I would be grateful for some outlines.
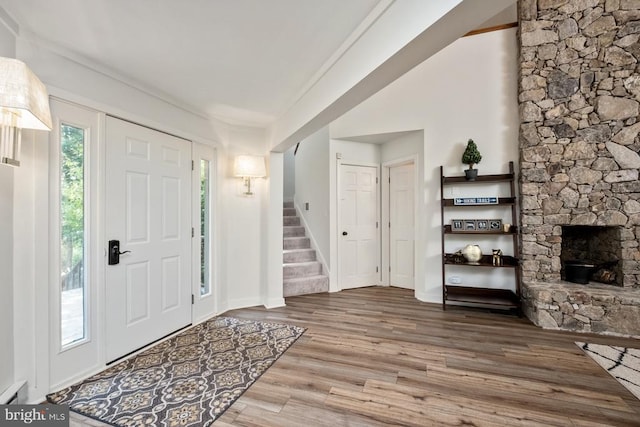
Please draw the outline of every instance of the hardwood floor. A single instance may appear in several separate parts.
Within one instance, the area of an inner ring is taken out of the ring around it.
[[[260,307],[230,311],[226,315],[249,319],[289,323],[308,328],[305,334],[242,396],[215,422],[214,426],[373,426],[399,425],[420,426],[440,425],[465,426],[640,426],[640,401],[580,350],[573,342],[582,341],[640,348],[640,340],[541,330],[524,318],[461,308],[450,308],[444,313],[439,305],[418,302],[409,290],[376,287],[350,290],[332,294],[317,294],[286,298],[287,307],[269,310]]]

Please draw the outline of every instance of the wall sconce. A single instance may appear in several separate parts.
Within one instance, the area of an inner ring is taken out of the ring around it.
[[[234,158],[234,176],[243,178],[246,189],[245,195],[252,195],[251,188],[251,178],[258,178],[266,176],[266,170],[264,157],[260,156],[244,155],[240,155]]]
[[[12,58],[0,57],[0,163],[15,166],[21,165],[19,160],[21,140],[21,129],[51,130],[52,124],[47,91],[45,86],[23,62]]]

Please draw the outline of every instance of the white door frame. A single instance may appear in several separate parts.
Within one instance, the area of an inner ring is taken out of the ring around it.
[[[103,217],[104,201],[104,133],[105,115],[96,110],[52,97],[51,102],[54,124],[50,137],[49,152],[49,254],[49,375],[48,379],[49,387],[54,388],[83,377],[101,368],[104,363],[104,266],[103,255],[104,229],[100,223]],[[60,225],[60,129],[61,123],[88,129],[88,143],[85,170],[85,176],[87,188],[85,192],[85,206],[89,207],[85,221],[85,234],[88,238],[87,259],[85,278],[87,279],[85,301],[85,305],[87,312],[85,338],[64,348],[61,347],[60,324]]]
[[[381,189],[382,195],[381,199],[382,211],[381,243],[382,251],[382,286],[390,286],[390,227],[389,229],[390,217],[389,207],[390,201],[390,169],[394,167],[409,164],[413,164],[414,168],[414,230],[417,231],[418,207],[419,209],[418,198],[419,181],[418,164],[418,155],[411,155],[382,163],[382,182]],[[414,242],[414,291],[416,288],[416,284],[418,260],[417,246]]]
[[[338,159],[336,163],[336,225],[337,223],[336,236],[336,254],[337,252],[336,261],[340,256],[339,250],[340,246],[339,242],[342,228],[340,222],[341,215],[340,200],[341,182],[340,177],[341,167],[344,165],[368,167],[376,168],[378,177],[380,174],[380,164],[376,163],[361,162]],[[334,267],[337,274],[337,287],[339,291],[343,289],[341,281],[341,275],[339,267],[339,260]],[[376,208],[376,217],[379,225],[380,225],[380,204],[378,201]],[[378,283],[374,284],[378,286],[381,282],[381,272],[378,272]],[[380,233],[381,227],[379,226],[378,229],[378,240],[381,244]],[[378,265],[381,265],[381,254],[379,250]],[[378,200],[381,200],[380,193],[378,194]],[[378,186],[378,193],[380,191],[380,186]]]
[[[192,141],[192,159],[193,163],[191,187],[192,195],[192,225],[195,236],[192,240],[192,292],[194,299],[192,310],[192,324],[196,324],[208,318],[216,313],[219,302],[217,280],[217,253],[216,249],[217,233],[216,224],[217,213],[216,209],[217,203],[217,169],[216,164],[217,152],[213,147]],[[209,263],[209,273],[210,293],[200,296],[200,261],[201,251],[199,238],[200,234],[200,160],[206,160],[210,162],[209,178],[210,182],[209,203],[209,228],[210,232],[209,237],[210,258]]]

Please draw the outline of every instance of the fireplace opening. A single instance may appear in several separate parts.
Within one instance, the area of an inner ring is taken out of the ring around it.
[[[621,237],[621,227],[613,226],[593,226],[575,225],[575,226],[562,226],[561,260],[562,264],[561,277],[567,281],[584,284],[593,281],[619,286],[623,286],[623,275],[620,261],[622,256]]]

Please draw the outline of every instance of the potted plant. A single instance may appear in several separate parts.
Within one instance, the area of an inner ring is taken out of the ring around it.
[[[474,164],[481,162],[482,157],[475,143],[472,139],[469,139],[465,150],[462,156],[462,163],[469,165],[469,168],[465,170],[465,175],[467,180],[474,181],[477,176],[477,169],[473,168]]]

